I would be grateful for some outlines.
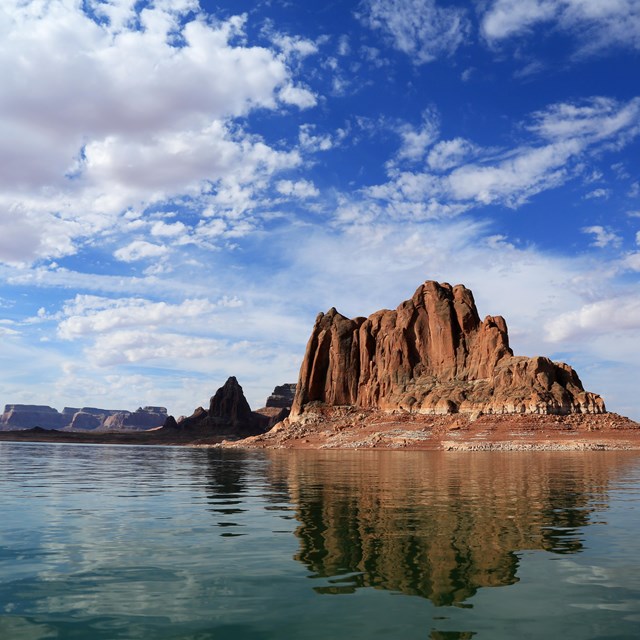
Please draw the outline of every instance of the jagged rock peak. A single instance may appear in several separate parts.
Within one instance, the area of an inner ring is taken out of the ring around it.
[[[236,437],[243,437],[264,432],[270,425],[270,418],[257,412],[252,411],[244,395],[243,390],[235,377],[231,376],[216,392],[210,399],[209,410],[198,407],[192,415],[176,421],[178,429],[200,431],[202,435],[228,435]],[[173,427],[173,423],[164,423],[168,427]]]
[[[543,358],[515,357],[510,349],[506,321],[500,316],[487,316],[481,322],[471,290],[463,286],[427,281],[419,287],[411,298],[403,302],[394,310],[379,310],[366,318],[347,319],[334,308],[318,315],[304,357],[291,414],[294,419],[301,414],[308,403],[317,401],[330,405],[352,405],[360,407],[428,413],[603,413],[605,409],[601,397],[583,390],[579,377],[570,366]]]
[[[252,420],[252,411],[244,395],[243,390],[235,377],[231,376],[227,380],[223,386],[217,390],[215,394],[210,400],[210,405],[208,414],[210,418],[223,418],[232,425],[238,425],[247,423]]]

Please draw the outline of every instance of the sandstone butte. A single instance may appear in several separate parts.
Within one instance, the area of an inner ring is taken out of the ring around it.
[[[242,442],[242,446],[330,448],[352,447],[473,449],[552,448],[640,448],[640,424],[607,411],[601,396],[585,390],[577,373],[567,364],[540,357],[515,356],[510,348],[506,321],[500,316],[488,316],[481,320],[471,291],[463,286],[427,281],[394,310],[380,310],[367,317],[348,319],[333,308],[317,316],[302,363],[290,416],[267,433]]]

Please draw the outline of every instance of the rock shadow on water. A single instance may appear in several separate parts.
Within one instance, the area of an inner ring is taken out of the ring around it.
[[[583,548],[582,529],[590,524],[592,512],[606,505],[611,458],[594,455],[535,454],[531,455],[490,454],[464,455],[438,453],[350,452],[275,452],[271,452],[270,479],[279,482],[286,478],[299,526],[295,532],[301,546],[295,558],[309,570],[311,580],[321,582],[311,588],[321,595],[347,595],[368,587],[427,598],[436,606],[471,607],[470,600],[482,588],[507,586],[517,584],[520,552],[536,550],[557,554],[579,554]],[[466,638],[470,632],[450,636],[438,631],[434,638]]]

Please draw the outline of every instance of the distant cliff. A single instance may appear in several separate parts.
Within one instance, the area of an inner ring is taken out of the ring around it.
[[[18,430],[39,427],[46,429],[53,429],[73,431],[121,431],[142,430],[162,426],[167,418],[167,410],[163,407],[142,407],[133,412],[124,410],[112,410],[89,407],[79,408],[65,407],[61,413],[52,407],[40,405],[10,404],[5,406],[4,412],[0,417],[0,430]]]
[[[500,316],[488,316],[481,322],[471,291],[463,286],[427,281],[417,289],[412,298],[400,304],[396,310],[381,310],[368,317],[348,319],[334,309],[318,315],[309,340],[301,369],[290,420],[294,420],[303,413],[306,405],[313,402],[333,406],[350,406],[428,414],[518,414],[523,413],[540,414],[605,413],[604,401],[598,395],[585,391],[576,372],[567,364],[554,362],[544,357],[516,357],[510,349],[506,321]]]

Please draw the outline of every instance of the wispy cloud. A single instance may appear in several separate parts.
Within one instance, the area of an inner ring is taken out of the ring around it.
[[[363,195],[379,203],[379,210],[395,216],[434,218],[458,214],[472,207],[496,204],[517,208],[541,192],[559,187],[582,171],[582,162],[591,154],[602,150],[619,148],[631,142],[640,132],[640,97],[621,103],[611,99],[598,97],[576,103],[558,103],[532,114],[522,129],[530,133],[530,139],[511,148],[485,148],[463,139],[442,140],[421,152],[428,151],[427,162],[431,171],[421,171],[391,164],[388,182],[363,189]]]
[[[594,225],[582,228],[582,232],[588,234],[592,234],[594,238],[592,244],[593,247],[604,248],[610,246],[616,247],[620,246],[622,239],[621,237],[611,230],[600,225]]]
[[[613,1],[593,0],[492,0],[483,15],[481,22],[481,30],[485,38],[492,42],[523,35],[542,24],[550,24],[559,31],[568,33],[577,39],[577,55],[587,55],[613,48],[640,49],[640,6],[637,0],[617,0]]]
[[[419,65],[431,62],[439,57],[451,55],[462,45],[470,30],[470,24],[464,9],[448,6],[441,6],[434,0],[365,0],[360,5],[359,16],[363,23],[372,29],[381,31],[394,48],[410,56],[413,63]]]

